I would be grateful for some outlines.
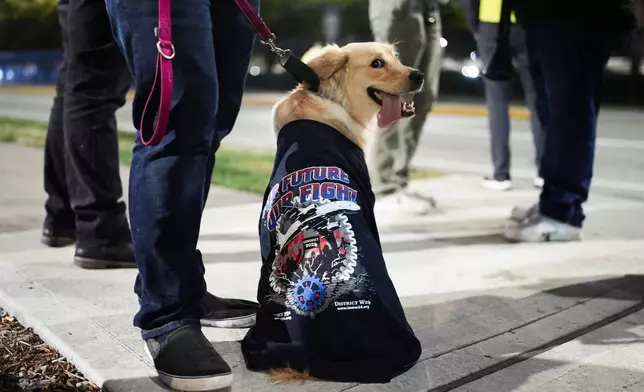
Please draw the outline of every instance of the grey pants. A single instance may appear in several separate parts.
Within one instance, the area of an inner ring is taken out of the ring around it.
[[[378,129],[372,139],[366,153],[374,194],[388,194],[404,189],[408,184],[409,179],[410,163],[416,151],[424,124],[438,92],[441,61],[443,50],[440,45],[441,31],[441,20],[438,10],[425,12],[418,6],[419,0],[370,0],[370,21],[376,41],[395,43],[402,63],[420,70],[425,73],[425,86],[422,92],[417,94],[414,99],[416,114],[412,119],[404,119],[386,129]]]
[[[493,81],[484,78],[485,93],[489,124],[491,153],[494,171],[494,179],[501,181],[511,179],[510,170],[511,155],[510,148],[510,121],[509,110],[512,93],[512,81],[505,82]],[[524,92],[526,104],[529,109],[532,135],[535,148],[535,156],[534,161],[538,171],[543,152],[544,134],[536,110],[536,95],[529,69],[528,58],[525,42],[525,35],[519,26],[514,25],[511,31],[511,44],[515,69],[519,76]],[[480,34],[477,43],[479,55],[486,64],[494,52],[496,45],[496,37],[489,34]],[[479,29],[488,32],[491,29]],[[496,24],[492,30],[496,31]]]

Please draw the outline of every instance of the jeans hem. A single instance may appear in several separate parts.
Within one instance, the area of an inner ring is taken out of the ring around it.
[[[181,327],[188,325],[200,325],[200,319],[185,319],[183,320],[173,321],[162,326],[149,330],[142,330],[141,333],[143,340],[147,340],[155,338],[169,333]]]
[[[499,172],[500,173],[495,172],[494,176],[493,174],[493,179],[496,181],[501,181],[499,182],[506,181],[512,181],[511,177],[509,173],[505,173]]]

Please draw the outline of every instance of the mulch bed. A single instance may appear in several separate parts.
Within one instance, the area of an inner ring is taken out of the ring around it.
[[[17,392],[21,391],[40,392],[65,392],[100,391],[99,387],[87,380],[77,369],[55,350],[47,345],[29,328],[23,327],[15,318],[0,310],[0,392]]]

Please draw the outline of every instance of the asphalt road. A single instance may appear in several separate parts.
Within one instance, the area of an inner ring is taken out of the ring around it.
[[[610,193],[644,200],[644,109],[639,111],[630,109],[604,108],[600,117],[599,136],[597,146],[593,192]],[[483,175],[491,171],[486,117],[453,115],[430,115],[414,163],[420,166],[452,172],[465,172]],[[273,149],[274,139],[270,127],[270,107],[261,105],[247,105],[242,108],[236,127],[223,144]],[[512,123],[512,133],[513,175],[519,187],[527,187],[535,172],[532,164],[534,151],[529,130],[529,123],[525,120],[515,119]],[[47,121],[52,96],[0,92],[0,116],[6,116]],[[133,130],[130,103],[118,112],[119,127],[123,129]]]

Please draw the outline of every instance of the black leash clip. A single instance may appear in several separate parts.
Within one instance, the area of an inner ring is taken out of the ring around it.
[[[302,60],[295,56],[291,50],[287,49],[283,49],[275,44],[276,37],[273,33],[267,41],[259,40],[263,44],[269,46],[270,50],[278,56],[278,60],[281,66],[299,82],[299,83],[306,82],[310,91],[317,92],[320,84],[320,80],[317,74],[306,64]]]

